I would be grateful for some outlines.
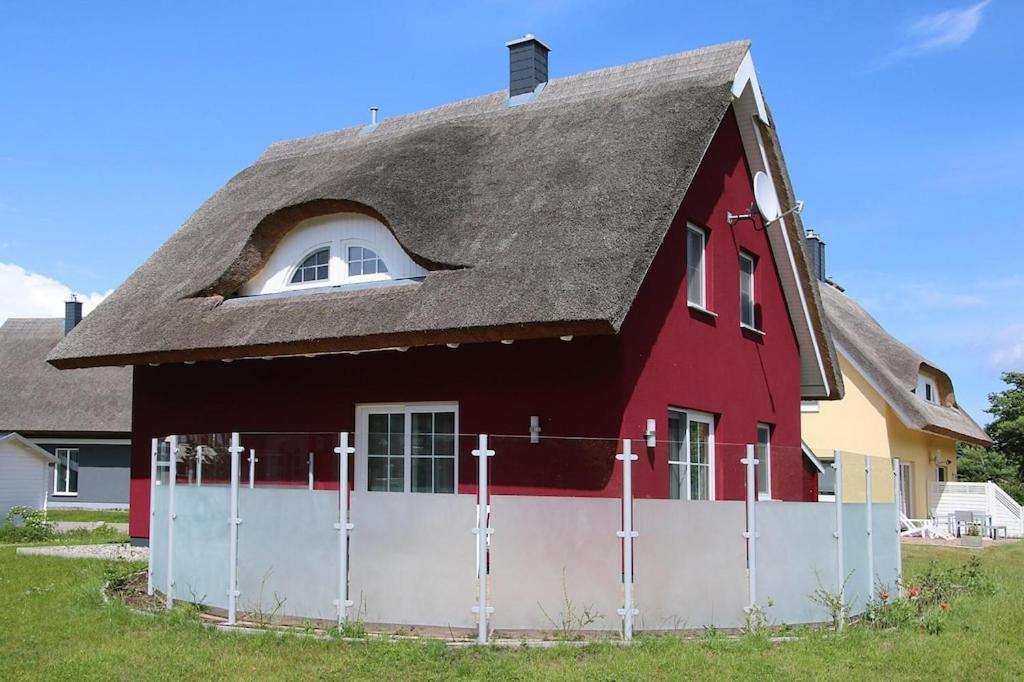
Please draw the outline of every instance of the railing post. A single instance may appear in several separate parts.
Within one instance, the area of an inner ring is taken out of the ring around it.
[[[872,463],[870,455],[865,455],[865,487],[866,501],[865,505],[866,517],[866,529],[868,574],[867,578],[868,584],[866,593],[869,601],[874,597],[874,583],[875,571],[873,537],[873,495],[872,472]]]
[[[308,472],[307,476],[308,480],[308,489],[312,491],[314,488],[314,478],[315,468],[314,464],[315,460],[315,452],[308,452]]]
[[[231,457],[231,471],[229,513],[229,575],[228,598],[228,625],[236,624],[237,598],[240,594],[237,585],[238,525],[242,522],[238,515],[239,507],[240,454],[244,451],[240,444],[240,434],[234,431],[231,435],[231,445],[229,449]]]
[[[339,446],[333,450],[339,455],[339,522],[333,525],[339,531],[339,557],[338,614],[338,624],[339,628],[347,621],[347,609],[354,604],[349,598],[348,589],[348,549],[349,531],[355,527],[349,521],[349,475],[348,456],[354,452],[355,448],[349,446],[349,432],[339,432]],[[309,459],[312,463],[312,452]]]
[[[842,454],[840,450],[835,450],[833,466],[836,472],[835,481],[836,531],[834,535],[837,541],[837,590],[841,609],[845,610],[845,569],[843,539],[843,487],[842,464]],[[845,617],[841,617],[839,621],[839,628],[844,626]]]
[[[489,504],[488,489],[488,459],[496,453],[488,448],[488,435],[479,434],[478,448],[472,451],[473,456],[478,458],[478,510],[477,526],[472,531],[477,537],[477,550],[478,596],[477,605],[472,608],[473,612],[478,613],[478,644],[484,645],[488,643],[488,614],[493,612],[493,608],[487,606],[488,581],[487,550],[488,538],[493,531],[488,525],[488,516],[487,512]]]
[[[639,534],[633,527],[633,517],[632,462],[637,460],[638,456],[631,452],[631,439],[623,439],[623,452],[616,455],[617,459],[623,462],[622,519],[622,529],[615,534],[622,539],[622,555],[624,594],[624,606],[617,612],[623,617],[623,637],[625,641],[631,641],[633,637],[634,618],[638,611],[634,606],[633,589],[633,541]]]
[[[175,506],[176,464],[178,452],[178,436],[172,436],[170,440],[168,495],[167,546],[167,588],[165,598],[165,603],[168,609],[173,606],[173,591],[174,581],[173,577],[174,521],[176,517]]]
[[[196,471],[196,487],[201,487],[202,483],[202,479],[203,445],[196,445],[195,449]]]
[[[255,449],[249,449],[249,458],[248,462],[249,466],[249,472],[248,487],[253,490],[254,486],[255,470],[256,457],[256,453]]]
[[[749,599],[748,612],[753,610],[757,604],[756,573],[756,541],[757,537],[756,522],[756,506],[757,502],[756,479],[756,467],[758,460],[755,456],[755,446],[749,443],[746,447],[746,456],[740,462],[746,466],[746,530],[743,535],[746,540],[748,561],[748,589]]]
[[[147,594],[151,596],[154,594],[153,577],[153,553],[152,548],[153,544],[155,512],[155,503],[159,442],[157,438],[153,438],[151,442],[151,474],[149,504],[149,512],[148,535],[150,547],[148,562]]]

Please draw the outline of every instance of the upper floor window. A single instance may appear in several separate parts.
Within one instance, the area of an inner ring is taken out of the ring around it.
[[[242,296],[287,292],[314,288],[348,286],[367,286],[372,284],[413,280],[427,276],[427,270],[416,263],[397,241],[387,226],[370,216],[359,213],[341,213],[314,218],[300,222],[283,237],[260,271],[237,291]]]
[[[939,398],[936,384],[933,378],[923,375],[919,376],[917,391],[918,396],[928,402],[935,404],[939,404]]]
[[[322,248],[305,258],[296,268],[294,273],[290,281],[292,284],[316,281],[324,281],[328,280],[329,274],[329,248]]]
[[[358,246],[349,246],[347,259],[348,261],[348,273],[350,277],[366,275],[386,274],[388,271],[386,264],[374,251],[369,248]]]
[[[702,308],[707,308],[706,264],[705,260],[706,244],[706,234],[704,230],[692,225],[688,225],[687,234],[687,295],[689,304]]]
[[[756,329],[754,281],[755,263],[754,258],[745,253],[740,253],[739,258],[740,287],[740,319],[741,325],[752,329]]]

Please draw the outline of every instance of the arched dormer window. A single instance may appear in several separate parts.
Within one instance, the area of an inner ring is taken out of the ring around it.
[[[329,277],[329,256],[330,252],[329,248],[320,248],[303,260],[296,268],[290,280],[290,284],[297,284],[316,281],[327,281]]]
[[[301,221],[282,239],[261,270],[238,290],[239,295],[279,294],[308,289],[335,287],[353,288],[404,283],[426,277],[427,271],[411,259],[387,227],[372,217],[361,213],[340,213]]]

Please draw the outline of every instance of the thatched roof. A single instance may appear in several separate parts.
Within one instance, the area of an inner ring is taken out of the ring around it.
[[[553,80],[531,102],[508,107],[506,91],[382,121],[375,129],[356,127],[275,145],[221,189],[54,351],[49,360],[58,368],[317,353],[474,341],[617,333],[712,138],[734,100],[730,87],[750,44],[735,42],[614,68]],[[283,235],[301,219],[344,210],[364,211],[384,222],[410,256],[430,272],[415,285],[288,296],[230,298],[264,264]]]
[[[936,433],[959,440],[987,445],[992,442],[984,431],[955,401],[952,382],[948,374],[887,332],[869,313],[852,299],[833,286],[824,285],[821,289],[825,312],[837,347],[865,377],[909,428]],[[934,377],[944,404],[931,404],[916,394],[919,374],[923,370]]]
[[[47,355],[64,336],[64,319],[21,319],[11,318],[0,327],[0,432],[13,431],[24,433],[87,433],[126,434],[131,428],[132,369],[128,368],[108,367],[67,371],[60,371],[46,362]]]

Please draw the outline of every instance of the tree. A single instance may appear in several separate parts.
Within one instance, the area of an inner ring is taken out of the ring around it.
[[[986,430],[993,441],[993,449],[1003,454],[1009,464],[1016,468],[1018,480],[1024,481],[1024,372],[1006,372],[1001,377],[1010,387],[998,393],[989,394],[988,399],[991,406],[985,410],[995,418],[988,426]]]
[[[957,475],[959,480],[966,481],[998,481],[1017,478],[1017,472],[1016,467],[1009,463],[1005,455],[999,451],[976,445],[960,442],[957,448]]]

